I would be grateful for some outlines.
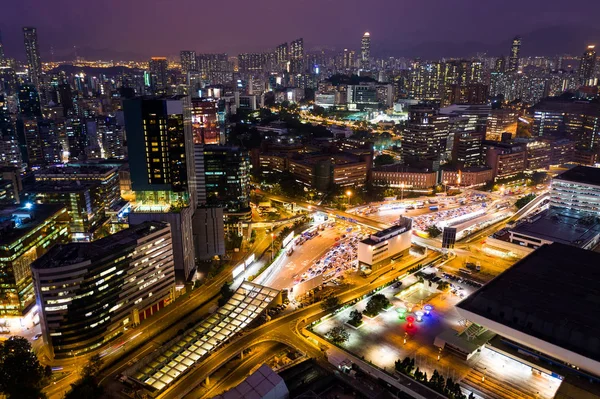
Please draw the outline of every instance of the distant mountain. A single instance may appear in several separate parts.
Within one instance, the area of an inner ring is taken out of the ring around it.
[[[597,44],[600,48],[600,29],[580,26],[556,26],[536,30],[528,33],[515,32],[515,34],[498,43],[485,43],[473,41],[458,43],[441,41],[431,42],[426,42],[416,45],[399,44],[392,48],[386,47],[374,48],[374,52],[380,53],[392,56],[417,57],[425,59],[438,59],[444,57],[467,57],[484,52],[491,56],[508,55],[513,37],[520,34],[522,38],[521,54],[525,56],[552,56],[562,54],[581,55],[588,44]]]
[[[76,56],[87,60],[105,60],[128,61],[143,61],[150,58],[134,52],[123,52],[107,48],[99,49],[88,47],[73,49],[54,55],[54,59],[59,60],[72,60],[76,58]],[[49,59],[49,54],[45,54],[46,59]]]
[[[55,72],[63,71],[67,74],[73,74],[81,72],[92,75],[100,73],[109,76],[120,76],[134,71],[134,69],[122,66],[108,67],[102,67],[98,68],[94,67],[82,67],[74,66],[71,64],[63,64],[54,69],[50,72],[56,73]]]

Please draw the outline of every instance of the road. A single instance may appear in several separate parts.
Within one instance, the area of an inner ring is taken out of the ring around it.
[[[284,315],[260,326],[225,345],[198,364],[189,372],[178,379],[176,383],[160,394],[158,398],[182,398],[224,364],[245,349],[263,342],[273,341],[282,343],[295,348],[310,357],[321,360],[323,356],[319,348],[308,342],[301,336],[298,328],[301,327],[298,323],[321,317],[326,314],[317,303]],[[397,277],[402,271],[397,269],[390,273],[389,266],[377,272],[369,277],[362,286],[351,288],[338,296],[342,302],[346,302],[369,293],[375,288]],[[109,373],[103,371],[102,375],[109,380],[113,379],[109,376],[117,374],[116,368],[112,368]],[[437,255],[431,254],[424,262],[432,261]],[[404,268],[410,268],[413,264],[409,264]]]

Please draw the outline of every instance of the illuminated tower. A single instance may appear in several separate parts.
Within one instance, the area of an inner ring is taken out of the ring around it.
[[[36,28],[32,27],[24,27],[23,30],[25,47],[27,60],[28,72],[30,80],[37,89],[40,77],[42,71],[41,64],[37,34]]]
[[[581,59],[579,70],[579,79],[580,83],[584,86],[591,86],[595,85],[596,78],[595,75],[596,53],[594,45],[589,45],[583,55]]]
[[[511,49],[510,55],[509,59],[508,72],[517,72],[519,67],[520,48],[522,43],[522,39],[519,35],[513,39]]]
[[[362,38],[361,43],[361,68],[364,69],[369,69],[370,61],[370,51],[371,43],[370,34],[369,32],[365,32]]]
[[[181,51],[180,54],[181,69],[183,74],[186,74],[190,71],[198,71],[197,65],[196,52],[194,51]]]
[[[154,93],[164,93],[168,85],[168,74],[167,76],[168,63],[166,57],[152,57],[149,63],[149,70],[151,77],[151,83],[152,89]]]
[[[289,51],[290,59],[290,73],[298,74],[304,72],[304,46],[303,39],[301,38],[290,43],[290,53]]]

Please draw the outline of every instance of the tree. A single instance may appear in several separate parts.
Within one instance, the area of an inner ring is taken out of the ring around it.
[[[351,325],[356,327],[360,325],[362,321],[362,313],[355,309],[351,312],[350,313],[350,318],[348,322]]]
[[[0,344],[0,391],[4,393],[10,398],[29,399],[36,399],[44,396],[40,390],[43,385],[44,375],[44,369],[40,364],[36,356],[32,351],[31,345],[27,339],[19,336],[13,336]]]
[[[221,306],[225,305],[229,299],[233,296],[233,292],[230,287],[230,283],[225,282],[227,283],[224,283],[220,290],[220,295],[221,295],[218,301],[218,305]]]
[[[336,344],[341,344],[345,342],[349,339],[349,333],[343,327],[339,326],[332,328],[326,335],[327,338],[332,342]]]
[[[384,309],[388,307],[390,304],[389,300],[382,294],[376,294],[371,297],[368,302],[365,309],[364,313],[372,317],[376,315]]]
[[[82,373],[82,377],[84,378],[94,376],[99,372],[103,364],[103,360],[101,358],[97,353],[96,355],[92,356],[89,361],[83,368]]]
[[[321,304],[321,308],[326,311],[329,311],[334,309],[338,307],[340,303],[339,298],[334,296],[330,296],[325,299]]]
[[[536,195],[532,193],[519,198],[515,203],[515,206],[519,209],[523,208],[525,206],[534,199],[536,198]]]
[[[435,225],[431,225],[427,227],[427,231],[428,233],[430,238],[436,238],[442,234],[442,230],[441,230]]]
[[[376,167],[386,165],[394,164],[395,160],[393,156],[387,154],[383,154],[378,156],[374,159],[374,164]]]

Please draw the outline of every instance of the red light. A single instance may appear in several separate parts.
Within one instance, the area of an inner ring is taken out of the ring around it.
[[[408,323],[408,327],[411,328],[412,328],[414,320],[415,320],[413,316],[408,316],[406,319]]]

